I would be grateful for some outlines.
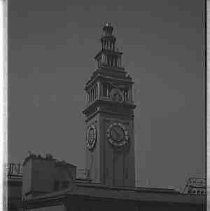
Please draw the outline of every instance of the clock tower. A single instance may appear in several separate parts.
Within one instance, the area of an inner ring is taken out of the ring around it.
[[[115,49],[116,38],[113,34],[113,28],[110,23],[106,23],[103,28],[103,34],[101,38],[101,42],[102,48],[95,57],[98,67],[93,73],[90,79],[86,84],[85,89],[87,96],[87,102],[86,107],[83,112],[86,117],[86,168],[88,171],[89,178],[94,182],[110,186],[127,187],[131,187],[135,186],[135,173],[134,150],[134,110],[135,106],[132,97],[132,88],[133,82],[130,76],[121,65],[121,61],[122,53]]]

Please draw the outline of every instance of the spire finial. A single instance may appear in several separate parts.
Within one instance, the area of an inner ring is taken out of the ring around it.
[[[103,24],[107,27],[111,27],[111,23],[109,22],[105,22],[105,24]]]
[[[104,25],[103,30],[105,35],[108,36],[112,36],[113,28],[110,22],[106,22]]]

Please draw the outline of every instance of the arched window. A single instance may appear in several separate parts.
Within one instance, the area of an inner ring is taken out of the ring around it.
[[[98,87],[96,83],[95,88],[95,99],[99,98],[98,97]]]
[[[91,87],[91,103],[93,100],[93,89]]]
[[[94,85],[94,101],[96,98],[96,85]]]
[[[104,55],[104,62],[106,66],[107,64],[107,57],[108,56]]]
[[[129,100],[128,89],[127,87],[124,91],[124,100],[127,101]]]
[[[102,63],[104,63],[104,53],[103,55],[102,53],[101,58]]]
[[[111,65],[112,67],[114,62],[113,61],[113,57],[111,57]]]
[[[107,97],[107,84],[105,83],[103,83],[103,96],[106,97]]]
[[[114,58],[115,66],[116,68],[117,66],[117,57]]]
[[[92,100],[94,101],[94,97],[95,93],[94,87],[92,88],[93,92],[93,96]]]
[[[88,104],[90,101],[90,90],[88,90]]]

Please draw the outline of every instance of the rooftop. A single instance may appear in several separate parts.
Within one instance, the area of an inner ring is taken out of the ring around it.
[[[113,200],[123,200],[145,202],[159,202],[193,204],[201,204],[205,202],[205,196],[198,196],[186,194],[181,193],[172,189],[156,188],[144,188],[136,187],[132,188],[110,187],[104,185],[93,183],[85,183],[76,181],[72,186],[64,190],[47,194],[40,196],[34,198],[23,202],[23,203],[32,204],[38,201],[45,201],[49,202],[51,200],[61,200],[59,199],[72,196],[77,197],[82,197]]]

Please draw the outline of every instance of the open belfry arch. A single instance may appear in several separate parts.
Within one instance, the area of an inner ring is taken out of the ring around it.
[[[132,89],[133,83],[132,79],[122,66],[121,61],[122,53],[115,49],[116,38],[113,34],[113,28],[110,23],[106,23],[103,28],[103,34],[101,38],[101,49],[95,57],[97,64],[97,69],[92,74],[91,78],[86,84],[85,89],[87,96],[87,102],[86,107],[83,112],[86,117],[86,156],[87,161],[86,166],[88,170],[88,175],[93,182],[95,182],[110,186],[131,187],[135,186],[135,172],[134,149],[134,112],[135,106],[133,102]]]

